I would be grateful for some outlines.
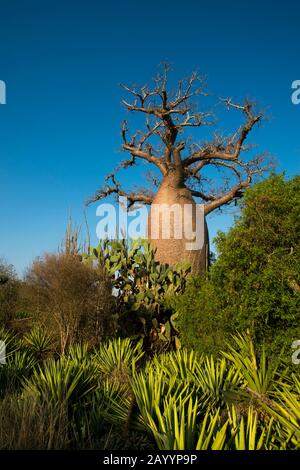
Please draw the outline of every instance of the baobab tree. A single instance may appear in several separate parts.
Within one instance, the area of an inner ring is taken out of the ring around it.
[[[206,81],[196,73],[180,81],[174,91],[168,89],[169,66],[165,65],[162,72],[154,80],[153,87],[121,85],[131,98],[122,101],[125,107],[130,113],[138,113],[144,116],[144,128],[138,130],[130,137],[127,120],[122,123],[121,134],[123,142],[122,148],[130,157],[121,162],[118,168],[106,178],[107,185],[96,192],[89,202],[95,202],[113,194],[127,197],[129,208],[140,202],[151,206],[148,227],[148,236],[156,251],[156,260],[173,265],[180,261],[186,260],[191,263],[193,272],[203,273],[207,269],[209,257],[209,247],[207,227],[204,217],[204,245],[198,250],[187,250],[185,237],[174,238],[174,216],[171,223],[171,239],[163,239],[161,227],[158,228],[159,237],[153,238],[151,231],[152,208],[155,206],[192,205],[192,217],[191,221],[194,231],[196,224],[196,203],[203,204],[205,216],[214,211],[239,199],[256,176],[261,174],[269,168],[266,155],[246,156],[250,146],[245,144],[249,133],[263,119],[263,114],[256,111],[254,103],[246,100],[241,104],[234,102],[231,98],[221,99],[227,110],[231,109],[241,114],[242,122],[235,131],[225,137],[214,132],[209,140],[196,142],[187,134],[189,130],[215,124],[213,113],[199,110],[199,98],[206,95]],[[148,188],[126,192],[117,181],[116,173],[122,168],[130,168],[140,160],[157,167],[158,171],[152,175],[152,186],[155,190]],[[208,178],[211,168],[218,170],[219,174],[215,182]],[[160,212],[158,222],[161,225],[163,216]],[[222,183],[220,188],[220,174],[223,174]]]

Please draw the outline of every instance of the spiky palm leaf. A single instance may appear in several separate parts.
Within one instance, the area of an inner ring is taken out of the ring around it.
[[[225,450],[227,447],[226,439],[226,435],[228,424],[228,420],[221,426],[220,419],[220,411],[218,408],[214,414],[214,415],[208,412],[205,415],[200,427],[199,438],[196,446],[196,450]]]
[[[139,430],[137,431],[145,430],[145,426],[143,422],[142,417],[136,405],[135,397],[130,388],[127,384],[118,383],[107,379],[96,392],[97,396],[101,396],[104,404],[104,410],[103,415],[106,420],[116,426],[123,431],[129,430]]]
[[[23,345],[36,355],[38,358],[42,358],[45,354],[49,352],[53,346],[53,339],[47,334],[45,330],[39,327],[35,327],[23,337]]]
[[[70,360],[61,359],[56,361],[52,359],[45,362],[43,367],[38,367],[34,372],[30,380],[25,381],[25,389],[35,392],[45,401],[54,403],[59,402],[68,401],[73,404],[77,403],[98,387],[96,378],[91,372],[91,368],[81,366]]]
[[[220,426],[219,410],[213,415],[207,411],[202,422],[200,422],[199,413],[199,406],[198,399],[191,396],[181,396],[178,399],[171,396],[163,400],[163,406],[161,407],[156,404],[154,408],[155,410],[153,416],[146,410],[146,421],[147,427],[152,433],[157,445],[160,450],[220,450],[225,447],[227,422]]]
[[[176,376],[181,380],[191,380],[195,371],[196,367],[202,364],[203,360],[203,355],[199,356],[193,351],[189,351],[183,348],[179,350],[173,351],[169,353],[164,353],[154,357],[152,364],[157,370],[163,370],[168,377]]]
[[[172,376],[167,381],[163,370],[158,370],[152,367],[145,368],[147,369],[134,374],[130,382],[137,404],[145,421],[147,412],[154,417],[156,407],[162,406],[163,400],[171,396],[176,400],[188,396],[191,392],[188,384],[183,381],[178,381],[176,376]]]
[[[269,395],[274,389],[276,383],[275,378],[277,374],[279,364],[270,364],[267,360],[266,354],[263,349],[260,359],[257,358],[253,343],[248,333],[234,335],[233,338],[235,344],[234,346],[228,343],[228,351],[222,353],[224,357],[228,359],[235,367],[237,371],[239,371],[244,382],[244,387],[250,394],[259,398]]]
[[[82,363],[86,363],[89,359],[89,345],[86,343],[82,343],[71,345],[68,351],[68,356],[73,362],[78,364]]]
[[[140,342],[134,345],[130,338],[123,339],[119,338],[110,341],[107,343],[100,346],[99,350],[97,350],[94,356],[95,363],[98,369],[103,375],[108,377],[117,371],[123,371],[126,373],[130,373],[140,359],[143,357],[144,353],[142,349],[142,343]]]
[[[199,393],[201,394],[203,408],[211,409],[215,409],[219,407],[224,407],[225,403],[229,403],[241,399],[241,392],[239,388],[241,383],[240,373],[233,366],[229,366],[224,358],[216,360],[212,357],[205,357],[201,364],[196,364],[193,376],[196,384],[200,387]]]
[[[16,392],[20,390],[24,379],[28,379],[34,371],[37,364],[37,361],[31,353],[27,351],[20,351],[16,350],[7,357],[7,363],[0,368],[0,387],[2,394],[8,391],[12,392]]]
[[[229,420],[229,425],[232,437],[232,448],[235,450],[270,450],[276,448],[275,439],[275,432],[274,421],[272,418],[267,422],[262,424],[259,422],[258,413],[251,405],[248,409],[246,417],[242,414],[239,414],[233,405],[228,414]]]
[[[275,420],[280,424],[281,440],[284,444],[286,448],[300,449],[300,379],[293,373],[291,377],[293,386],[288,385],[286,386],[282,385],[276,389],[275,398],[271,403],[263,403],[264,408],[268,411]]]

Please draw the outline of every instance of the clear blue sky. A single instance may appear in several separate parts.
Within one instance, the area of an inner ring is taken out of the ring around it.
[[[7,83],[7,104],[0,107],[0,253],[22,273],[34,257],[57,248],[63,236],[70,208],[76,221],[82,221],[84,200],[93,193],[120,158],[119,124],[126,115],[121,105],[121,93],[118,82],[143,83],[156,74],[158,63],[166,60],[174,63],[174,77],[185,75],[196,68],[207,76],[209,89],[217,100],[219,96],[243,97],[252,96],[268,110],[269,119],[254,135],[260,150],[270,151],[279,160],[279,170],[285,170],[290,177],[299,172],[300,141],[300,107],[291,103],[291,82],[300,78],[299,53],[300,4],[298,0],[275,1],[255,0],[202,1],[198,0],[145,2],[134,0],[105,2],[93,0],[17,0],[0,1],[0,79]],[[219,229],[227,229],[233,216],[215,214],[209,221],[212,237]],[[90,228],[93,234],[97,221],[95,214],[96,205],[87,209]],[[130,186],[140,174],[138,170],[126,173],[124,181]]]

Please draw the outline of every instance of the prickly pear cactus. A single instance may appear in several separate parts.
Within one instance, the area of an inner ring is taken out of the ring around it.
[[[96,248],[92,248],[89,254],[84,255],[84,261],[91,263],[105,270],[112,280],[115,294],[120,301],[120,305],[125,306],[128,315],[135,314],[141,325],[142,336],[147,336],[151,343],[159,340],[167,346],[172,344],[177,347],[181,346],[176,335],[175,319],[170,307],[172,299],[184,290],[190,267],[184,264],[173,269],[166,264],[161,264],[155,260],[155,253],[146,239],[128,241],[106,240],[101,242]]]

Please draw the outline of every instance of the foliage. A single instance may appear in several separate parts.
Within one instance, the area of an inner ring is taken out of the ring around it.
[[[91,265],[104,269],[111,278],[114,291],[119,303],[119,307],[123,312],[121,331],[123,335],[138,336],[144,338],[144,345],[151,347],[157,340],[168,347],[170,344],[179,345],[171,301],[177,295],[184,291],[187,275],[189,271],[189,266],[179,266],[175,269],[155,261],[154,251],[146,240],[131,240],[128,245],[127,240],[106,240],[101,242],[97,248],[93,248],[90,253],[85,255],[85,261]]]
[[[286,356],[290,354],[290,348],[293,340],[297,338],[299,330],[300,288],[300,217],[300,177],[297,176],[290,180],[285,180],[283,175],[275,175],[247,190],[242,203],[240,216],[233,227],[227,234],[219,233],[216,242],[218,253],[218,258],[211,268],[207,279],[192,279],[185,293],[177,301],[177,309],[179,313],[177,324],[181,334],[182,343],[186,346],[208,353],[216,354],[223,348],[231,333],[249,329],[257,345],[265,345],[267,355],[277,356],[284,346]]]
[[[183,349],[157,355],[145,362],[140,343],[135,345],[132,341],[115,339],[92,351],[87,344],[74,343],[66,354],[37,361],[24,346],[24,341],[16,339],[7,364],[0,366],[0,449],[127,449],[138,448],[146,450],[274,450],[299,448],[299,413],[300,381],[294,373],[289,377],[282,369],[270,368],[262,353],[256,351],[248,334],[241,334],[234,337],[221,358],[216,359]],[[125,370],[125,375],[113,372],[121,369]],[[5,382],[9,377],[14,377],[7,387]]]
[[[282,425],[283,429],[282,433],[286,443],[298,449],[300,448],[300,382],[299,377],[292,373],[292,379],[291,384],[284,383],[277,387],[276,388],[275,400],[265,405],[265,407],[274,419]]]
[[[2,327],[0,327],[0,341],[2,341],[5,345],[6,353],[6,357],[9,357],[12,353],[18,349],[19,349],[19,342],[17,338],[14,333],[10,330],[6,328]]]
[[[193,276],[189,280],[184,293],[175,300],[175,307],[177,311],[177,326],[180,333],[180,340],[183,346],[202,353],[216,355],[225,347],[226,339],[229,339],[231,328],[230,321],[223,314],[219,297],[215,293],[215,288],[211,282],[202,276],[202,278]]]
[[[225,404],[234,402],[238,400],[238,398],[242,398],[241,387],[241,380],[239,372],[227,364],[224,358],[216,361],[211,355],[210,357],[206,356],[201,363],[197,363],[194,375],[195,382],[200,389],[202,394],[202,408],[216,411],[220,406],[224,407]]]
[[[106,377],[111,377],[114,373],[123,371],[127,374],[133,368],[135,368],[139,360],[143,357],[144,353],[142,350],[142,344],[140,343],[133,345],[131,340],[128,338],[122,340],[119,338],[106,344],[102,344],[93,357],[98,370]]]
[[[22,388],[22,384],[23,380],[31,376],[34,369],[37,364],[37,362],[33,355],[28,351],[17,350],[10,354],[7,358],[7,364],[0,366],[0,394],[5,394],[20,390]]]
[[[273,433],[275,434],[274,423],[273,419],[271,419],[265,424],[260,424],[258,413],[251,405],[248,409],[246,417],[240,416],[235,407],[232,407],[228,414],[229,418],[229,422],[232,438],[232,448],[235,450],[272,450],[273,446],[275,448],[276,444],[274,443],[275,439]]]
[[[166,353],[162,353],[158,356],[155,356],[151,364],[158,372],[163,371],[166,376],[170,378],[175,377],[186,381],[191,379],[194,376],[197,366],[201,366],[204,358],[198,355],[193,351],[189,351],[185,349],[181,349],[179,350],[173,351]]]
[[[271,364],[269,360],[268,362],[264,348],[258,361],[252,340],[247,333],[239,334],[233,336],[232,341],[233,344],[228,344],[228,352],[223,352],[223,354],[234,366],[240,374],[245,386],[247,390],[256,395],[265,396],[269,394],[273,389],[275,385],[279,364],[279,362]]]
[[[35,369],[30,380],[25,381],[25,389],[36,393],[41,397],[43,401],[55,403],[66,401],[73,404],[77,403],[96,388],[95,369],[91,364],[77,364],[76,362],[64,357],[58,360],[51,359],[46,361],[43,366]]]
[[[250,361],[245,361],[243,372],[237,364],[230,365],[225,358],[216,361],[211,357],[198,357],[192,352],[181,350],[154,358],[144,369],[134,374],[131,383],[140,415],[139,420],[153,436],[159,449],[163,450],[222,449],[233,449],[242,450],[292,448],[297,448],[296,439],[292,440],[288,432],[289,422],[275,420],[272,409],[267,415],[264,410],[268,406],[275,406],[276,402],[267,398],[267,394],[257,393],[253,397],[253,390],[245,385],[245,378],[250,377],[254,366]],[[236,352],[233,345],[230,352],[234,358],[239,356],[241,347],[252,352],[258,364],[265,360],[258,359],[248,335],[237,337],[241,343],[235,342]],[[281,378],[278,372],[278,379],[288,384],[285,374]],[[194,365],[188,360],[194,358]]]
[[[148,427],[153,433],[158,449],[163,450],[205,450],[209,449],[214,450],[223,450],[226,438],[227,421],[220,429],[219,424],[219,410],[213,417],[207,412],[199,429],[196,423],[198,412],[198,405],[197,398],[194,403],[192,397],[180,398],[176,400],[171,396],[164,400],[163,408],[155,407],[154,414],[158,422],[156,425],[155,419],[147,410],[145,413]]]
[[[39,327],[35,327],[30,331],[24,335],[23,340],[23,346],[33,353],[35,357],[39,359],[43,358],[50,352],[53,346],[53,339],[49,336],[45,330]]]

